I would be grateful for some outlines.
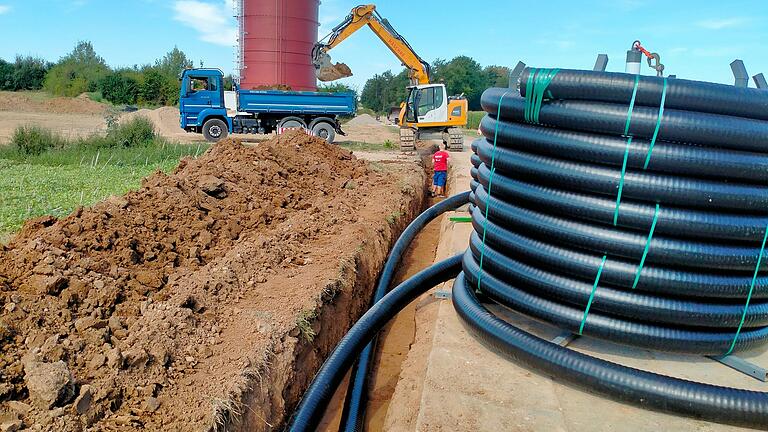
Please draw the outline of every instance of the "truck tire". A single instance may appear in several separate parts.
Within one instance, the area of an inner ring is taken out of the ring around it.
[[[220,140],[225,139],[228,135],[228,126],[223,120],[219,119],[210,119],[205,122],[202,132],[206,140],[210,142],[216,142]]]
[[[323,139],[329,144],[333,143],[336,134],[334,126],[329,123],[325,122],[318,122],[313,126],[311,131],[312,135]]]
[[[278,128],[283,129],[298,129],[300,128],[307,129],[307,126],[304,120],[299,117],[291,116],[290,117],[286,117],[280,120],[279,125],[278,123]]]

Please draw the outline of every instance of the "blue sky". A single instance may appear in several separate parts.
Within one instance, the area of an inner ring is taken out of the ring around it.
[[[729,64],[735,58],[743,59],[751,76],[759,72],[768,73],[768,0],[735,0],[729,1],[689,0],[551,0],[547,2],[515,1],[388,0],[378,2],[378,8],[425,59],[448,58],[463,54],[472,56],[482,64],[513,65],[519,60],[538,67],[591,68],[598,53],[609,54],[608,70],[623,71],[624,54],[634,39],[640,39],[649,49],[660,53],[667,72],[681,77],[728,83],[733,81]],[[235,21],[232,17],[232,0],[0,0],[0,58],[12,59],[16,53],[38,55],[54,61],[70,50],[78,40],[90,40],[111,66],[126,66],[151,62],[176,45],[197,62],[231,71],[234,64]],[[400,71],[399,63],[371,32],[364,29],[332,52],[333,60],[346,62],[356,74],[346,82],[361,88],[368,77],[388,69]],[[359,0],[323,0],[320,8],[321,36],[342,19]],[[652,70],[644,66],[643,72],[650,75]]]

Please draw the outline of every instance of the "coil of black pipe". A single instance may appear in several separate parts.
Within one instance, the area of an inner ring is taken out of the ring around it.
[[[485,138],[472,143],[471,192],[473,232],[467,252],[423,271],[385,296],[351,330],[321,369],[296,413],[290,430],[312,430],[353,359],[380,328],[415,295],[462,269],[454,283],[453,304],[462,321],[484,342],[526,366],[603,395],[645,407],[692,416],[711,421],[763,428],[768,427],[768,393],[698,383],[622,366],[550,343],[497,318],[478,301],[478,296],[562,328],[618,343],[662,351],[717,355],[750,348],[768,341],[768,264],[760,257],[768,230],[768,189],[765,184],[768,147],[768,93],[700,82],[581,71],[558,71],[545,91],[528,89],[541,71],[525,69],[517,92],[506,89],[488,89],[481,101],[488,114],[480,126]],[[528,122],[530,103],[521,97],[529,93],[545,95],[536,123]],[[629,100],[637,84],[636,105],[630,109]],[[667,100],[663,117],[659,106],[664,92]]]
[[[768,92],[693,81],[586,71],[525,69],[516,89],[487,89],[480,100],[487,115],[480,124],[484,137],[472,143],[472,217],[474,230],[454,292],[454,304],[462,319],[487,342],[529,366],[618,399],[714,421],[768,427],[768,394],[683,381],[621,366],[552,345],[497,319],[479,304],[474,292],[527,316],[573,332],[646,349],[692,354],[721,355],[751,348],[768,341],[768,261],[762,255],[768,220]]]

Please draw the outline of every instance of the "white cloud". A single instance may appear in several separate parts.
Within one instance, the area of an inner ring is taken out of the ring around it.
[[[0,15],[2,15],[8,13],[11,9],[11,7],[7,5],[0,5]]]
[[[695,24],[700,27],[711,30],[719,30],[727,28],[736,27],[745,24],[750,21],[748,17],[731,17],[729,18],[721,18],[705,20],[700,21]]]
[[[224,46],[232,46],[236,44],[237,40],[237,30],[232,15],[234,0],[226,0],[213,3],[196,0],[180,0],[174,2],[174,19],[194,29],[200,33],[200,39],[203,41]]]

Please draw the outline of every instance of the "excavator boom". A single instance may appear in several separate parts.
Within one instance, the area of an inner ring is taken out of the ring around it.
[[[391,26],[387,20],[382,18],[376,11],[375,5],[364,5],[355,7],[342,23],[335,27],[329,35],[314,46],[312,54],[317,76],[320,81],[332,81],[353,75],[350,69],[345,63],[332,63],[328,52],[361,28],[367,25],[395,55],[410,72],[411,85],[429,84],[430,65],[416,54],[406,40]]]

